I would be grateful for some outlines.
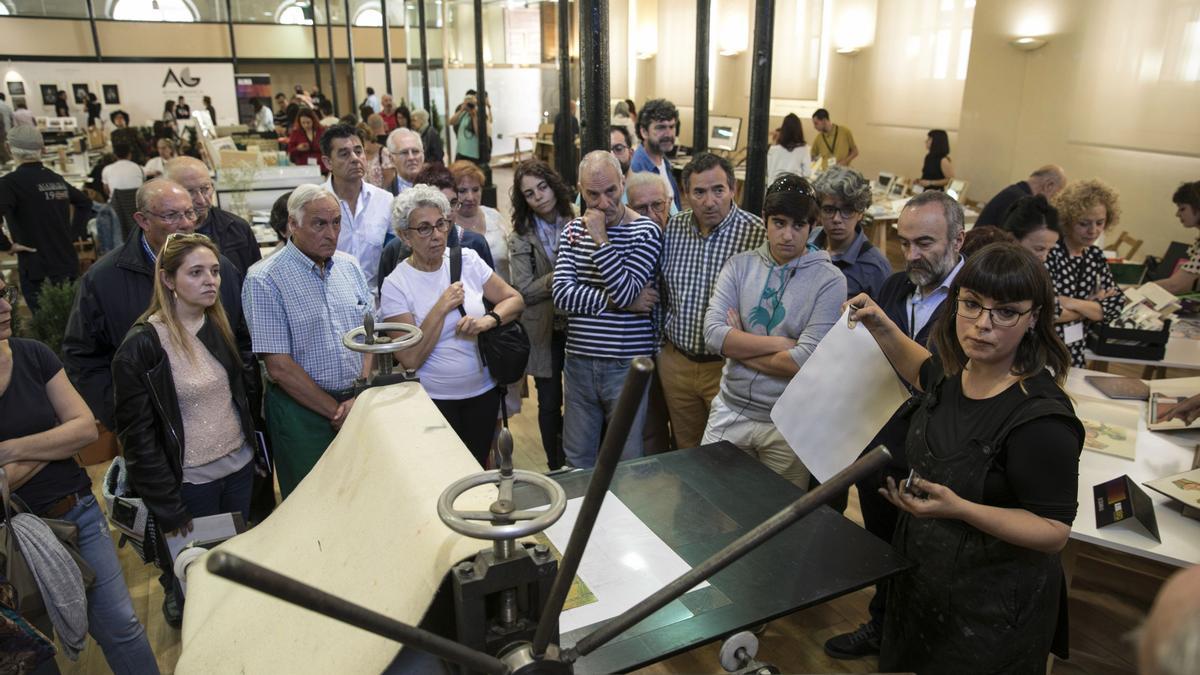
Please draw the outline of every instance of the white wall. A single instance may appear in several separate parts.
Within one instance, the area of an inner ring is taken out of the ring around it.
[[[117,109],[127,111],[134,125],[147,125],[161,118],[164,101],[183,95],[193,110],[202,108],[202,96],[209,95],[217,112],[219,125],[237,125],[236,97],[232,64],[207,63],[119,63],[59,62],[8,62],[0,67],[5,82],[19,81],[24,82],[28,107],[36,115],[54,115],[54,106],[43,106],[40,90],[41,84],[54,84],[67,92],[72,113],[82,125],[87,121],[84,106],[75,104],[71,93],[73,84],[86,83],[92,93],[96,93],[102,105],[102,116],[107,124],[109,113]],[[119,86],[120,103],[115,105],[104,104],[102,87],[105,83]],[[191,80],[183,73],[200,80],[194,86],[176,84],[175,80],[165,81],[169,69],[180,81]]]
[[[541,88],[542,68],[486,68],[485,73],[485,83],[490,97],[493,116],[492,125],[489,131],[493,139],[493,157],[513,153],[512,133],[535,133],[542,119],[541,100]],[[475,68],[452,68],[447,71],[450,103],[450,110],[445,112],[443,119],[448,120],[469,89],[476,89]],[[527,153],[530,148],[527,140],[521,149]]]

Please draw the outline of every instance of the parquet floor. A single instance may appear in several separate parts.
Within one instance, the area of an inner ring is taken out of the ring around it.
[[[1140,624],[1164,578],[1174,569],[1128,556],[1110,553],[1089,545],[1080,545],[1070,597],[1072,660],[1055,664],[1054,673],[1065,675],[1130,675],[1136,671],[1133,644],[1125,636]],[[790,673],[874,673],[877,660],[841,661],[826,657],[822,645],[827,638],[853,629],[866,619],[871,590],[862,590],[771,623],[760,637],[760,658]],[[144,624],[163,673],[172,673],[180,652],[180,633],[166,625],[161,614],[162,591],[154,568],[143,565],[130,548],[119,552],[136,611]],[[512,419],[518,468],[546,470],[536,423],[536,398],[525,398],[523,412]],[[717,656],[720,643],[711,643],[644,669],[641,673],[722,673]],[[110,672],[98,647],[90,639],[78,662],[59,661],[63,673],[97,675]],[[498,167],[493,174],[500,187],[501,211],[508,211],[507,189],[511,184],[511,169]],[[852,491],[846,517],[861,524],[857,495]],[[887,253],[896,265],[901,259],[893,237]],[[103,467],[92,467],[93,479],[101,476]],[[1115,367],[1113,371],[1137,376],[1140,372],[1126,373]],[[1173,378],[1187,373],[1169,373]]]

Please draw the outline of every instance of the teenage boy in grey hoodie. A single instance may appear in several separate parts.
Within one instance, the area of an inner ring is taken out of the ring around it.
[[[808,488],[809,473],[771,421],[770,411],[790,381],[840,315],[846,292],[846,280],[825,251],[806,246],[819,211],[815,193],[806,181],[792,174],[784,174],[768,188],[763,211],[768,241],[756,249],[732,256],[722,269],[708,306],[703,329],[708,350],[726,356],[718,397],[713,400],[702,444],[728,440],[801,488]]]

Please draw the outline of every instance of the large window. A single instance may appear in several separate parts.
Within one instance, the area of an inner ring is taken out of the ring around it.
[[[111,18],[117,20],[156,22],[162,21],[169,22],[192,22],[197,20],[198,14],[193,3],[186,0],[116,0],[111,4],[110,14]]]

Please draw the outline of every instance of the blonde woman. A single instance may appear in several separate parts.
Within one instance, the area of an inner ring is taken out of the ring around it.
[[[248,520],[254,476],[254,432],[243,362],[220,298],[221,275],[218,249],[206,236],[198,234],[171,234],[156,259],[154,292],[150,306],[129,332],[113,358],[116,425],[133,489],[145,502],[162,532],[185,534],[191,530],[193,518],[236,511]]]

